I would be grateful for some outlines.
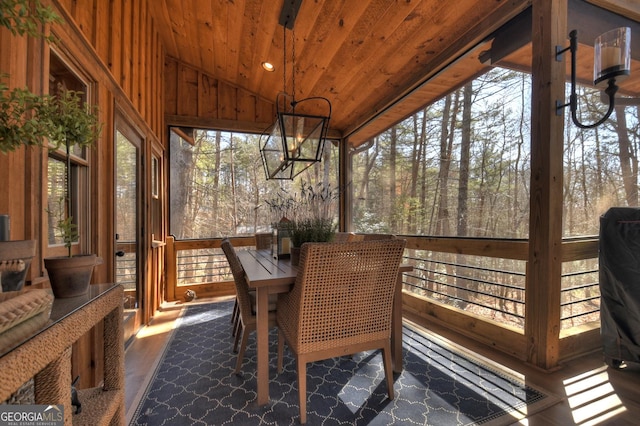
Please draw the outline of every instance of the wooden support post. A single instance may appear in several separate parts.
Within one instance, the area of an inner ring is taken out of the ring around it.
[[[527,275],[525,333],[527,344],[527,361],[543,369],[552,369],[557,366],[559,355],[561,273],[562,264],[561,253],[563,197],[563,115],[556,115],[556,100],[564,100],[565,74],[565,57],[561,62],[556,61],[556,45],[567,45],[567,0],[532,0],[532,102],[531,179],[529,249]]]

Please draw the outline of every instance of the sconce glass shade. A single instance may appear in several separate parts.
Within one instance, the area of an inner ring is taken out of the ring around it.
[[[631,44],[631,29],[628,27],[620,27],[602,34],[596,38],[594,45],[594,84],[597,85],[608,82],[608,80],[616,78],[618,81],[630,75],[631,56],[630,52]]]
[[[275,123],[261,135],[260,150],[267,179],[292,179],[306,169],[315,163],[321,161],[330,115],[330,103],[326,101],[329,105],[329,116],[295,114],[295,105],[305,101],[318,98],[309,98],[304,100],[292,103],[294,110],[290,112],[278,111]]]

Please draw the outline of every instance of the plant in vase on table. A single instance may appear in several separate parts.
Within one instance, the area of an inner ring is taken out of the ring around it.
[[[300,185],[300,191],[290,193],[282,189],[273,199],[265,201],[269,205],[272,219],[276,219],[277,223],[276,228],[279,236],[278,241],[278,253],[281,254],[281,242],[284,234],[284,247],[289,241],[292,263],[296,264],[298,252],[304,242],[327,242],[332,240],[336,227],[335,218],[337,211],[337,200],[339,196],[339,191],[332,188],[330,184],[320,183],[313,185],[303,180]]]
[[[299,260],[299,256],[300,250],[303,244],[309,242],[329,242],[333,239],[335,232],[335,226],[332,219],[324,218],[308,218],[294,221],[290,223],[290,232],[292,244],[291,251],[291,258],[292,264],[297,265]]]

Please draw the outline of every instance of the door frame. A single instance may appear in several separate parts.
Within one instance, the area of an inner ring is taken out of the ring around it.
[[[136,208],[137,212],[136,225],[137,251],[136,258],[137,285],[136,289],[138,306],[135,310],[135,318],[132,324],[127,324],[128,332],[135,333],[144,322],[143,315],[147,305],[148,288],[144,263],[146,258],[147,248],[145,231],[148,220],[147,213],[143,207],[148,193],[148,186],[145,164],[147,142],[144,134],[122,110],[116,106],[114,118],[113,145],[113,154],[114,158],[113,169],[113,183],[114,187],[113,196],[113,219],[114,223],[112,239],[113,243],[113,276],[115,282],[116,272],[116,265],[115,254],[117,243],[115,237],[117,229],[117,138],[118,131],[137,148],[138,161],[136,174],[137,184],[137,193]]]

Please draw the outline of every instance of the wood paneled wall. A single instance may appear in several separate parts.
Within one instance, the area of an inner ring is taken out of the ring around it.
[[[0,73],[10,74],[9,87],[28,87],[32,92],[45,93],[48,89],[49,60],[51,48],[89,81],[91,95],[89,101],[98,106],[103,127],[100,139],[90,154],[90,249],[104,259],[104,263],[94,269],[93,282],[112,282],[114,277],[114,121],[117,113],[121,115],[144,137],[143,161],[149,162],[151,149],[162,152],[164,133],[164,98],[163,94],[164,50],[156,25],[149,11],[154,5],[153,0],[43,0],[44,4],[52,5],[65,22],[52,25],[48,30],[59,40],[51,46],[40,39],[13,36],[4,28],[0,29]],[[40,148],[22,148],[6,155],[0,153],[0,214],[9,214],[11,219],[11,240],[39,239],[37,258],[32,263],[29,279],[33,282],[43,281],[42,257],[47,253],[44,204],[46,197],[46,174],[47,150]],[[101,346],[101,328],[97,327],[74,347],[74,374],[81,374],[81,387],[96,385],[102,379]],[[159,305],[163,276],[146,272],[144,279],[145,293],[151,295],[151,304],[144,308],[142,321],[146,322]],[[152,252],[150,235],[145,235],[144,247],[148,257],[157,257],[163,250]],[[149,230],[149,215],[143,211],[143,226]]]
[[[80,2],[73,0],[58,0],[63,9],[66,17],[70,18],[84,37],[76,41],[89,46],[99,63],[94,64],[99,68],[98,73],[107,72],[108,84],[115,93],[117,102],[127,101],[143,121],[137,124],[147,128],[153,134],[149,136],[159,140],[163,132],[162,85],[164,52],[158,31],[149,10],[154,4],[152,0],[84,0]]]
[[[243,89],[236,87],[172,58],[167,57],[164,64],[165,70],[164,76],[165,86],[165,109],[167,124],[188,127],[214,128],[225,130],[237,130],[261,132],[272,123],[276,114],[274,102],[263,99]]]

